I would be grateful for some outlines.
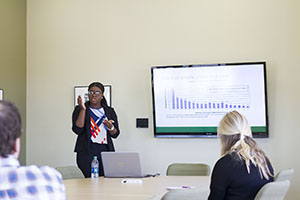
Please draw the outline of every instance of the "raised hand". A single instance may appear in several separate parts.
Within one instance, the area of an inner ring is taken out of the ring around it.
[[[80,95],[79,95],[77,99],[77,102],[81,109],[85,110],[86,108],[82,99]]]

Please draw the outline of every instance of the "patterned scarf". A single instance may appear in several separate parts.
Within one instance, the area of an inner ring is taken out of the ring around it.
[[[104,112],[103,108],[99,109],[90,108],[90,112],[91,116],[90,121],[91,127],[90,132],[91,130],[91,139],[93,143],[106,144],[107,144],[107,130],[103,123],[102,123],[106,116],[104,113]]]

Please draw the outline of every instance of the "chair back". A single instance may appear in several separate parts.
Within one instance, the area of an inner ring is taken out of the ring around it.
[[[291,169],[283,170],[279,172],[275,175],[274,180],[275,181],[277,182],[278,181],[291,180],[291,178],[294,173],[294,169],[290,168]]]
[[[209,195],[209,190],[204,188],[194,188],[190,189],[180,189],[172,190],[166,193],[161,199],[162,200],[207,200]]]
[[[169,165],[167,169],[166,175],[169,176],[208,176],[210,173],[210,169],[209,165],[201,163],[174,163],[170,165]]]
[[[256,196],[254,200],[284,200],[286,194],[290,186],[290,181],[288,180],[284,180],[286,181],[275,182],[271,182],[264,185],[259,191]]]
[[[55,169],[61,173],[62,174],[62,178],[63,180],[72,179],[79,179],[84,178],[84,176],[81,171],[77,166],[63,166],[61,167],[56,167]]]

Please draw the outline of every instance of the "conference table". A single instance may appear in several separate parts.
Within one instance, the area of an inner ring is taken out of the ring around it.
[[[194,187],[201,188],[208,191],[209,187],[210,177],[208,176],[159,176],[155,177],[150,177],[137,179],[127,178],[108,178],[100,177],[96,179],[87,178],[85,179],[76,179],[64,180],[66,191],[67,200],[134,200],[144,200],[149,199],[153,197],[161,197],[170,189],[185,188],[189,187],[194,188]],[[137,183],[130,183],[130,181],[135,182]],[[123,183],[125,179],[126,183]]]

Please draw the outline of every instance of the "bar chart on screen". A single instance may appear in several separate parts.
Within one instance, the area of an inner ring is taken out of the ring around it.
[[[210,111],[221,111],[228,112],[228,110],[237,109],[241,109],[245,110],[250,109],[251,100],[250,99],[250,90],[248,85],[233,85],[231,86],[218,86],[206,88],[192,88],[175,89],[177,88],[166,89],[165,94],[165,108],[168,110],[176,110],[187,111],[191,110]]]

